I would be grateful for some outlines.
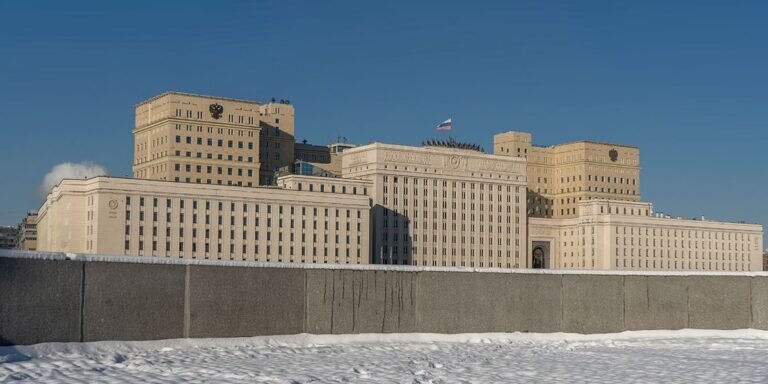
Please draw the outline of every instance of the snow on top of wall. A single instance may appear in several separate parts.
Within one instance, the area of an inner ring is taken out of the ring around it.
[[[16,258],[46,260],[72,260],[90,262],[108,262],[207,266],[249,267],[266,268],[308,269],[329,270],[360,270],[412,272],[466,272],[522,274],[569,275],[607,275],[630,276],[768,276],[768,272],[756,271],[752,272],[720,271],[693,271],[685,270],[677,271],[655,270],[575,270],[553,269],[530,269],[524,268],[512,269],[500,268],[444,267],[396,265],[366,264],[321,264],[301,263],[216,260],[138,256],[87,254],[81,254],[57,252],[42,252],[0,249],[0,258]]]

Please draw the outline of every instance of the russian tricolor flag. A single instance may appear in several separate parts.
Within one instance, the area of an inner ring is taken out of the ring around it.
[[[452,119],[450,118],[441,123],[436,127],[436,130],[441,131],[450,131],[452,128]]]

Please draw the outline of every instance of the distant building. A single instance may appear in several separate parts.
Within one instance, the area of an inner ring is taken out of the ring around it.
[[[18,239],[16,248],[33,251],[37,249],[37,223],[38,211],[29,211],[18,227]]]
[[[0,226],[0,249],[11,249],[16,248],[18,232],[18,228],[11,226]]]
[[[357,147],[355,145],[344,142],[338,142],[325,146],[321,146],[304,143],[296,143],[295,152],[295,158],[297,162],[309,163],[312,168],[305,165],[301,173],[296,172],[295,174],[314,175],[319,175],[326,172],[336,177],[340,177],[342,173],[342,162],[341,157],[344,151]],[[311,169],[316,168],[316,170]]]
[[[306,142],[300,143],[296,143],[294,149],[294,156],[295,160],[300,160],[305,162],[322,163],[330,163],[330,150],[328,146],[308,144]]]
[[[276,173],[276,177],[280,177],[291,174],[296,175],[327,177],[341,177],[340,169],[334,170],[331,164],[331,154],[328,146],[324,146],[308,144],[305,142],[295,144],[294,155],[295,160],[292,164],[281,167]]]
[[[333,177],[337,178],[342,176],[336,173],[331,172],[321,166],[324,164],[317,165],[317,163],[307,162],[300,160],[296,160],[294,163],[280,168],[275,174],[275,178],[276,180],[283,176],[292,175],[312,176],[321,177]]]
[[[763,254],[763,271],[768,271],[768,250],[766,250]]]

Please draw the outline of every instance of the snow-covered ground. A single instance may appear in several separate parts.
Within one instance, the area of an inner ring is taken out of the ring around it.
[[[711,382],[726,383],[768,383],[768,332],[752,330],[726,331],[683,330],[679,331],[648,331],[598,335],[548,334],[474,334],[452,335],[417,334],[363,335],[305,335],[225,339],[194,339],[138,342],[50,343],[31,346],[0,347],[0,382],[69,383],[241,383],[247,382],[302,383],[346,382],[455,383],[528,382],[571,383],[577,382],[604,383],[644,382],[653,383]]]

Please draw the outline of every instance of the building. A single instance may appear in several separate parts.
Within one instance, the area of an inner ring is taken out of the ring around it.
[[[308,144],[305,142],[295,144],[294,151],[294,162],[277,170],[276,177],[280,177],[291,174],[298,175],[326,177],[341,177],[340,169],[332,171],[330,148],[327,146]]]
[[[274,184],[274,172],[279,168],[292,163],[294,155],[294,108],[286,101],[263,103],[251,101],[174,92],[167,92],[138,104],[135,113],[133,174],[135,178],[205,184],[251,186]]]
[[[284,176],[291,175],[316,176],[317,177],[329,177],[331,178],[340,177],[340,175],[335,173],[330,172],[315,163],[307,162],[300,160],[296,160],[294,163],[287,166],[282,167],[276,171],[275,175],[276,179]]]
[[[453,142],[443,143],[432,142],[422,147],[417,147],[377,143],[344,150],[342,173],[344,179],[361,179],[370,181],[374,185],[370,195],[373,201],[371,236],[372,250],[371,258],[373,263],[433,266],[499,267],[503,268],[528,267],[526,240],[525,160],[521,158],[486,154],[477,148]]]
[[[529,247],[534,268],[628,270],[690,270],[723,271],[762,271],[763,229],[761,225],[675,218],[655,213],[650,203],[594,199],[578,202],[578,217],[559,219],[529,218]]]
[[[16,247],[20,249],[33,251],[37,249],[37,223],[38,211],[29,211],[18,227],[18,239]]]
[[[763,271],[768,271],[768,250],[765,250],[763,254]]]
[[[242,187],[107,177],[99,177],[83,180],[64,180],[52,190],[38,214],[38,249],[48,251],[223,260],[250,260],[270,262],[368,264],[370,205],[370,183],[365,181],[291,176],[278,181],[282,187]]]
[[[350,144],[346,142],[346,138],[342,138],[345,142],[338,142],[328,145],[329,150],[330,154],[330,163],[324,166],[331,172],[337,174],[342,174],[342,156],[345,151],[356,147],[356,145]]]
[[[330,163],[330,148],[326,146],[307,144],[305,140],[304,142],[295,144],[294,151],[294,159],[306,162],[324,164]]]
[[[18,230],[16,227],[8,226],[0,226],[0,249],[12,249],[16,247],[17,241]]]
[[[532,137],[531,133],[512,131],[494,135],[494,155],[523,157],[527,159],[528,192],[528,216],[533,217],[558,218],[570,218],[578,216],[578,205],[581,201],[593,199],[605,199],[636,202],[640,200],[640,168],[639,149],[633,146],[585,141],[549,146],[532,145]]]
[[[339,142],[324,146],[313,145],[305,143],[296,143],[295,150],[295,157],[296,161],[295,165],[300,162],[304,165],[303,173],[296,172],[296,174],[303,174],[307,175],[318,174],[326,174],[335,177],[340,177],[342,173],[342,155],[345,150],[356,147],[355,145],[344,142]]]
[[[640,201],[640,149],[634,146],[584,141],[548,146],[533,145],[531,133],[510,131],[494,136],[493,155],[473,144],[428,140],[421,147],[376,143],[358,147],[341,141],[327,146],[295,143],[294,108],[285,100],[262,103],[252,101],[169,92],[136,105],[134,179],[100,177],[84,180],[65,180],[50,193],[37,218],[39,250],[165,257],[317,263],[369,263],[486,268],[560,268],[564,269],[754,271],[763,269],[763,229],[760,225],[674,218],[653,212],[653,204]],[[31,231],[22,235],[25,240],[33,238]]]

